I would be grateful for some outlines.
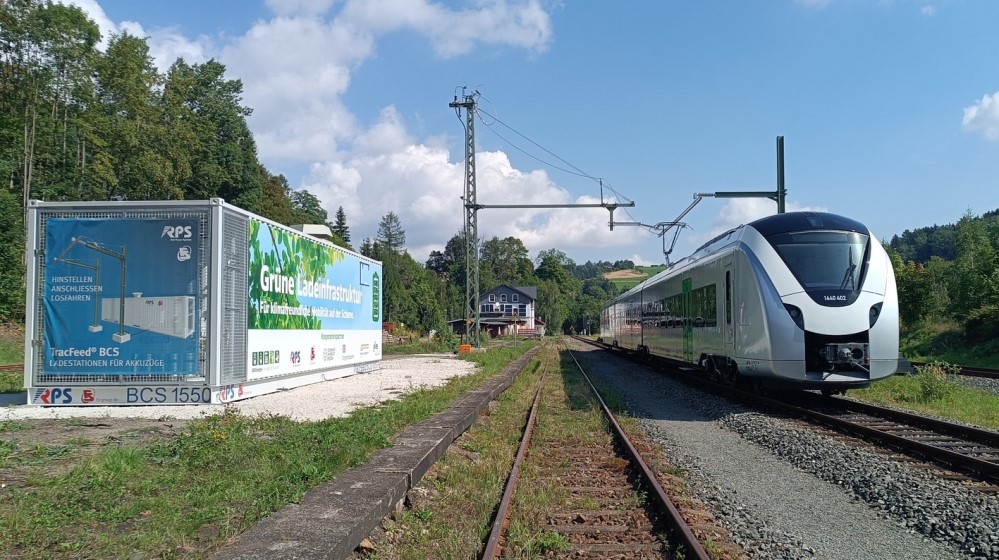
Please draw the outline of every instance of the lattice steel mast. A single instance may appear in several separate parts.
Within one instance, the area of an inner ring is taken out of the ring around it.
[[[456,96],[448,107],[465,110],[465,171],[464,190],[465,224],[464,229],[466,245],[466,279],[465,316],[466,334],[470,343],[478,346],[480,326],[479,295],[479,268],[478,249],[476,187],[474,131],[474,123],[475,105],[474,94],[468,94],[460,102]]]
[[[612,203],[603,201],[603,194],[601,189],[601,202],[597,204],[545,204],[523,205],[486,205],[478,204],[476,198],[475,165],[474,123],[477,90],[465,96],[460,101],[456,95],[448,107],[466,110],[465,125],[466,138],[465,147],[465,192],[463,198],[465,210],[466,260],[466,295],[465,316],[466,332],[472,345],[479,346],[480,319],[479,294],[479,264],[477,222],[477,210],[484,208],[524,209],[533,208],[585,208],[600,207],[608,209],[610,213],[610,229],[613,230],[613,211],[619,207],[635,207],[634,200],[624,203],[616,202]]]

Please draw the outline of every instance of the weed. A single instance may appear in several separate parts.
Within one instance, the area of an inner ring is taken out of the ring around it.
[[[525,543],[525,548],[527,552],[542,555],[567,551],[571,546],[571,544],[566,536],[553,531],[547,531],[538,535],[528,543]]]
[[[24,390],[24,382],[23,373],[18,371],[2,371],[0,374],[0,393],[17,393]]]
[[[30,426],[28,423],[20,421],[4,421],[0,423],[0,433],[4,433],[20,431],[26,430],[30,428]]]
[[[959,366],[938,362],[934,362],[918,368],[916,378],[919,384],[920,389],[917,402],[926,403],[945,400],[953,391],[954,386],[948,382],[948,374],[955,374],[960,370]]]

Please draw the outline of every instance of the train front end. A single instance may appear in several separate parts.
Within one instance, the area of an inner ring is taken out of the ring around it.
[[[800,212],[769,217],[750,224],[766,242],[757,251],[778,298],[771,300],[767,314],[771,337],[772,372],[776,380],[785,380],[797,387],[822,389],[831,392],[868,386],[871,382],[895,374],[898,364],[899,331],[897,290],[891,261],[881,245],[865,226],[853,220],[828,213]]]

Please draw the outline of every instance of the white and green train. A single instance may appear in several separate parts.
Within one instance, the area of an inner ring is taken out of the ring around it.
[[[817,389],[830,393],[868,386],[871,382],[894,374],[898,366],[899,330],[897,289],[892,264],[885,250],[866,226],[849,218],[820,212],[792,212],[766,217],[728,231],[702,246],[694,254],[612,300],[602,311],[600,340],[616,346],[698,365],[709,374],[734,381],[747,380],[770,387]]]

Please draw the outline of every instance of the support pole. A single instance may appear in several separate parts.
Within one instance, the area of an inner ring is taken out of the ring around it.
[[[474,115],[475,101],[473,95],[465,95],[462,101],[455,100],[449,103],[449,107],[465,110],[465,186],[464,193],[465,223],[464,230],[466,246],[466,278],[465,317],[466,333],[469,344],[478,347],[480,327],[479,290],[479,270],[477,220],[476,181],[475,164],[474,127]]]
[[[784,136],[778,136],[776,140],[777,146],[777,191],[776,195],[777,205],[777,213],[781,214],[785,213],[785,200],[786,194],[784,170]]]

